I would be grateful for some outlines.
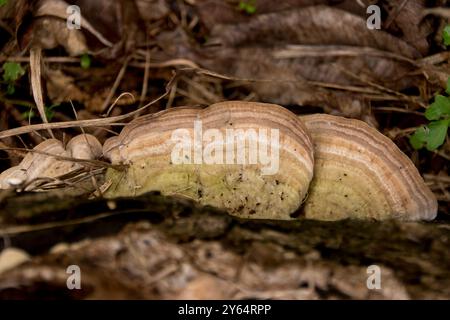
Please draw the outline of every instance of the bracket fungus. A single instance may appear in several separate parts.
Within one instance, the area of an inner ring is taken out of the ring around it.
[[[437,213],[437,200],[431,191],[424,182],[418,171],[410,159],[388,138],[362,121],[322,114],[301,117],[313,139],[315,160],[314,177],[309,189],[308,197],[304,205],[304,213],[307,218],[326,220],[336,220],[346,218],[360,218],[380,220],[392,218],[406,220],[433,220]]]
[[[108,168],[106,179],[113,183],[104,196],[110,197],[138,195],[150,191],[159,191],[164,194],[185,196],[204,204],[226,209],[231,214],[248,218],[290,219],[290,214],[299,208],[304,198],[313,175],[313,149],[311,141],[301,120],[288,110],[278,105],[258,103],[229,101],[214,104],[204,109],[185,107],[168,109],[155,114],[139,118],[126,125],[119,136],[108,139],[103,146],[104,156],[114,164],[123,164],[128,165],[124,171]]]
[[[107,198],[138,195],[151,191],[159,191],[166,195],[185,196],[203,204],[225,209],[231,214],[246,218],[291,220],[300,214],[309,219],[336,220],[348,218],[381,220],[388,219],[417,220],[431,220],[437,216],[437,200],[425,183],[411,160],[388,138],[362,121],[323,114],[299,117],[281,106],[262,103],[232,101],[213,104],[206,108],[184,107],[174,108],[138,118],[126,125],[120,134],[107,140],[102,147],[96,138],[90,135],[80,135],[72,139],[65,148],[59,140],[49,139],[35,147],[18,166],[6,170],[0,176],[0,188],[18,187],[32,190],[36,178],[55,178],[80,167],[80,163],[56,157],[61,156],[88,160],[98,158],[102,155],[114,165],[108,168],[105,177],[109,187],[104,194]]]
[[[80,163],[62,159],[58,157],[92,160],[100,157],[102,153],[102,147],[100,143],[94,136],[87,134],[81,134],[71,139],[65,149],[61,141],[54,139],[48,139],[37,145],[32,151],[27,154],[19,164],[6,170],[0,174],[0,189],[6,189],[25,186],[25,190],[29,190],[33,189],[33,182],[37,179],[56,178],[81,167]]]
[[[211,105],[207,108],[174,108],[134,120],[123,129],[120,135],[107,140],[103,147],[104,156],[114,164],[127,164],[127,169],[121,172],[111,168],[107,172],[107,179],[113,183],[105,195],[109,197],[138,195],[153,190],[172,195],[183,195],[202,203],[226,209],[231,214],[247,218],[292,219],[294,212],[302,212],[307,219],[334,220],[349,218],[381,220],[385,219],[430,220],[437,215],[437,201],[425,183],[411,160],[388,138],[362,121],[327,115],[315,115],[300,117],[277,105],[245,102],[224,102]],[[278,156],[277,170],[268,170],[269,154]],[[280,137],[276,144],[272,140],[274,132],[267,133],[274,128]]]

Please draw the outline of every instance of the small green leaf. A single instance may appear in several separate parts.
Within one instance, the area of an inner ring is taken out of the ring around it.
[[[450,98],[441,95],[437,95],[434,102],[429,106],[425,113],[425,117],[429,120],[437,120],[444,116],[450,116]]]
[[[435,150],[441,146],[445,141],[449,124],[449,120],[447,119],[445,120],[435,121],[430,123],[428,126],[429,130],[426,146],[427,150],[431,151]]]
[[[249,4],[246,9],[246,12],[249,14],[254,14],[256,11],[256,7],[252,5]]]
[[[55,109],[55,108],[60,106],[60,104],[54,104],[49,107],[45,107],[45,111],[47,119],[50,121],[51,121],[51,120],[54,116],[55,112],[52,110]]]
[[[447,25],[443,30],[443,36],[442,34],[444,44],[445,46],[449,46],[450,44],[450,25]]]
[[[415,131],[413,135],[410,136],[409,140],[411,145],[414,149],[418,150],[424,147],[426,143],[427,136],[427,132],[428,128],[424,127],[420,127]]]
[[[53,109],[54,109],[60,106],[60,104],[54,104],[48,107],[46,105],[44,108],[46,116],[49,121],[54,117],[55,113]],[[37,116],[36,112],[35,112],[32,107],[31,109],[22,113],[22,118],[26,120],[31,119]]]
[[[87,69],[90,68],[91,64],[91,57],[87,54],[83,54],[80,59],[80,64],[83,69]]]
[[[8,0],[0,0],[0,7],[1,7],[7,4]]]
[[[28,120],[34,117],[35,117],[35,112],[31,109],[28,111],[26,111],[21,114],[23,120]]]
[[[424,147],[431,151],[438,149],[445,141],[447,134],[448,127],[450,123],[449,118],[444,120],[436,121],[431,122],[428,126],[424,126],[417,129],[413,135],[409,139],[410,143],[414,149],[420,149]]]
[[[5,62],[2,67],[4,72],[3,75],[3,80],[7,82],[13,82],[20,78],[21,76],[25,74],[25,70],[23,69],[19,63],[11,62]]]
[[[238,7],[240,11],[244,11],[248,14],[253,14],[256,12],[256,8],[255,1],[253,0],[249,0],[248,2],[244,1],[241,1],[238,6]]]

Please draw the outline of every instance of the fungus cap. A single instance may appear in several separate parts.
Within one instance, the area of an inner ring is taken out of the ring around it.
[[[232,101],[213,104],[205,109],[197,108],[173,108],[134,120],[123,129],[119,136],[107,140],[104,145],[104,156],[114,164],[127,164],[130,166],[123,172],[108,168],[107,176],[113,183],[105,195],[110,197],[138,195],[148,191],[157,190],[165,194],[186,196],[202,203],[226,209],[230,213],[241,217],[256,218],[291,219],[290,215],[301,205],[313,175],[313,155],[312,144],[303,124],[293,113],[278,105],[248,102],[237,102]],[[272,159],[276,162],[274,172],[269,172]],[[180,155],[174,158],[174,153]]]
[[[74,158],[78,159],[91,160],[99,158],[102,154],[102,146],[96,137],[92,135],[88,134],[81,134],[72,138],[67,145],[66,149],[70,154]]]
[[[437,200],[425,183],[413,163],[390,139],[362,121],[329,115],[318,114],[301,117],[307,128],[312,138],[315,151],[315,161],[314,176],[304,208],[304,213],[307,218],[326,220],[336,220],[346,218],[359,218],[380,220],[394,218],[405,220],[433,220],[437,213]]]
[[[17,187],[20,185],[27,184],[38,178],[54,178],[68,173],[78,168],[82,165],[75,162],[64,160],[53,156],[68,157],[87,160],[98,158],[101,154],[102,146],[94,136],[86,134],[81,134],[71,139],[65,149],[61,141],[54,139],[48,139],[42,142],[32,149],[34,150],[29,152],[18,165],[10,168],[4,171],[0,174],[0,189],[7,189]],[[33,187],[29,185],[25,190],[29,190]]]

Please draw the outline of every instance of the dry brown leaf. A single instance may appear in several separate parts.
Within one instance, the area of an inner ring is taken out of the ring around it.
[[[201,0],[195,2],[195,6],[198,13],[203,24],[210,30],[215,24],[232,24],[245,21],[256,15],[277,12],[285,10],[294,10],[299,8],[317,5],[327,5],[339,8],[361,16],[366,16],[366,5],[363,5],[353,0],[286,0],[282,1],[264,0],[259,0],[254,3],[254,6],[256,10],[254,14],[249,15],[239,8],[240,0],[230,0],[226,1],[220,0]],[[372,0],[371,2],[377,2]]]
[[[136,0],[136,5],[141,18],[145,21],[151,21],[160,19],[164,17],[169,14],[170,10],[168,5],[165,0]]]
[[[388,24],[388,31],[394,32],[397,31],[398,36],[416,48],[422,55],[426,55],[429,50],[429,44],[427,38],[432,32],[433,30],[430,20],[426,19],[422,20],[426,2],[425,0],[406,1],[402,0],[397,0],[384,3],[383,4],[385,8],[389,9],[389,14],[384,25]]]
[[[285,105],[296,104],[322,106],[326,112],[368,120],[372,125],[377,122],[371,117],[368,103],[374,96],[396,98],[392,90],[400,90],[421,84],[422,78],[411,74],[415,71],[414,62],[400,55],[376,49],[352,46],[314,45],[299,45],[245,46],[209,47],[198,49],[192,48],[186,36],[179,29],[176,33],[161,35],[158,42],[170,57],[182,57],[191,59],[209,70],[235,78],[245,80],[240,82],[257,94],[253,99]],[[385,91],[376,86],[386,87]],[[372,82],[378,86],[367,85]],[[367,96],[373,96],[370,100]]]
[[[47,94],[50,99],[54,104],[58,104],[62,102],[69,101],[75,101],[84,102],[88,99],[90,95],[80,90],[76,84],[74,78],[65,74],[60,70],[47,69],[46,74],[47,79],[46,84]]]
[[[225,46],[238,46],[254,44],[272,46],[281,43],[318,45],[347,45],[374,48],[399,54],[407,58],[420,58],[420,53],[406,42],[383,31],[367,29],[366,20],[343,10],[324,6],[312,6],[309,7],[256,16],[247,22],[230,25],[217,25],[212,31],[210,43],[219,43]]]

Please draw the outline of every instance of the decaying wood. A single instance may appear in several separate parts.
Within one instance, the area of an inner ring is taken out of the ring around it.
[[[6,195],[2,203],[0,232],[11,246],[22,248],[36,256],[30,261],[0,275],[0,298],[47,298],[63,296],[69,298],[222,298],[369,299],[374,298],[397,299],[450,298],[450,257],[448,253],[450,233],[449,225],[438,223],[406,223],[395,221],[379,223],[364,221],[319,222],[310,220],[288,221],[259,221],[241,220],[209,207],[200,207],[185,199],[164,197],[154,193],[111,201],[98,199],[87,201],[41,193],[40,194]],[[80,267],[82,275],[82,290],[68,290],[66,267],[74,264]],[[368,290],[366,284],[368,276],[367,267],[371,265],[378,265],[381,269],[381,290]],[[45,251],[53,246],[50,254]]]

